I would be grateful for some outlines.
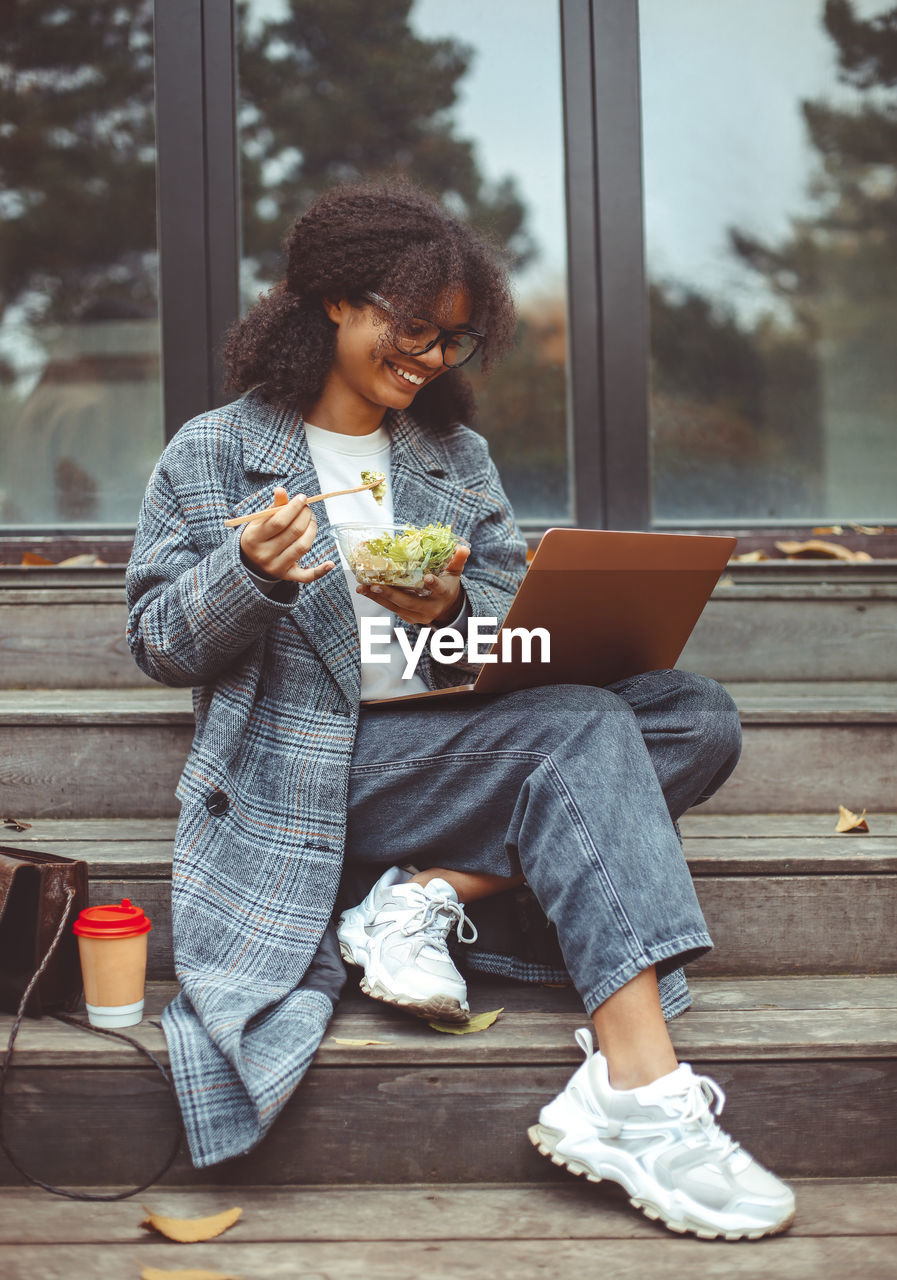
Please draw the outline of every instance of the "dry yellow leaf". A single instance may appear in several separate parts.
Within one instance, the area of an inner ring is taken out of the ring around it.
[[[503,1007],[494,1011],[486,1012],[476,1015],[466,1023],[458,1024],[431,1022],[427,1023],[432,1029],[449,1034],[462,1035],[481,1031],[492,1025],[503,1011]]]
[[[363,1039],[341,1038],[334,1036],[330,1036],[334,1043],[341,1045],[358,1047],[374,1045],[387,1045],[392,1042],[372,1039]]]
[[[885,526],[867,526],[860,524],[851,523],[850,528],[856,532],[868,535],[878,535],[885,532]]]
[[[865,818],[866,812],[865,808],[861,815],[857,815],[839,803],[839,811],[840,817],[835,829],[836,833],[859,832],[868,832],[869,828]]]
[[[841,535],[844,531],[842,525],[832,525],[830,526],[820,526],[812,528],[812,533],[815,535]]]
[[[242,1278],[231,1273],[224,1273],[202,1269],[178,1270],[165,1270],[152,1267],[141,1267],[141,1280],[242,1280]]]
[[[149,1216],[140,1225],[154,1229],[171,1240],[186,1243],[190,1243],[208,1240],[217,1237],[234,1224],[242,1214],[242,1208],[233,1208],[215,1215],[198,1218],[174,1218],[155,1214],[145,1206],[142,1206]]]
[[[766,561],[770,559],[768,553],[761,549],[743,553],[730,557],[728,564],[755,563]]]
[[[790,558],[835,559],[853,562],[871,562],[872,556],[864,551],[855,551],[843,545],[814,539],[805,542],[789,541],[777,541],[774,546]]]

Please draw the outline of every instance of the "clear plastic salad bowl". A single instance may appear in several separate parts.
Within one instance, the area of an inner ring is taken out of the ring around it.
[[[356,579],[362,584],[398,587],[419,593],[424,593],[424,576],[429,573],[438,574],[448,565],[459,542],[449,526],[433,524],[422,527],[405,524],[360,523],[339,523],[333,526],[340,547]]]

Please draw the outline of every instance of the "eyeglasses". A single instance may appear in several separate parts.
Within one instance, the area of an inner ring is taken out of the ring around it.
[[[446,366],[457,368],[469,362],[486,336],[471,328],[447,329],[420,318],[413,318],[403,330],[393,333],[392,340],[397,350],[409,355],[422,355],[438,344],[441,348],[443,361]],[[364,292],[361,297],[389,314],[394,314],[394,308],[388,300],[373,292]]]

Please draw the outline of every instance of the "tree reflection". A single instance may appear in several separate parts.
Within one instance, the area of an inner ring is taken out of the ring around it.
[[[158,358],[152,0],[118,3],[95,0],[20,0],[0,10],[0,284],[0,410],[2,414],[0,516],[9,522],[133,521],[148,472],[161,444]],[[281,272],[280,242],[290,222],[318,192],[337,181],[410,175],[460,216],[492,234],[517,268],[537,252],[527,230],[524,204],[511,177],[489,183],[478,166],[474,140],[458,136],[451,112],[475,51],[455,38],[423,39],[410,26],[411,0],[290,0],[277,6],[237,0],[244,274],[249,298]],[[530,477],[546,464],[544,435],[530,461],[524,460],[530,415],[507,377],[504,395],[492,391],[483,424],[516,467],[514,483],[522,495],[534,488]],[[519,364],[540,414],[556,421],[557,476],[563,476],[563,385],[556,368],[544,360],[538,328],[523,326]]]
[[[863,94],[852,108],[819,101],[800,104],[806,129],[818,161],[811,189],[818,210],[812,216],[792,218],[792,234],[776,246],[734,228],[729,236],[735,258],[764,282],[771,304],[767,316],[752,327],[692,290],[678,293],[655,284],[650,295],[653,357],[653,418],[657,509],[667,516],[871,518],[894,514],[897,339],[894,312],[897,275],[897,9],[864,22],[849,0],[826,0],[822,22],[837,51],[840,80]]]

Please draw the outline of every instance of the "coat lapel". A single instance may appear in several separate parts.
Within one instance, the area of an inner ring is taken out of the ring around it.
[[[384,424],[390,433],[391,445],[392,496],[395,522],[423,525],[438,521],[450,524],[453,512],[457,509],[459,488],[447,479],[447,473],[432,438],[425,438],[414,421],[404,412],[394,411],[387,414]]]

